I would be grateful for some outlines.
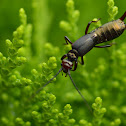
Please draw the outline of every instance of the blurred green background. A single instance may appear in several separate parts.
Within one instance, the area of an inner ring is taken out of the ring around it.
[[[42,44],[47,42],[51,43],[54,47],[58,47],[61,51],[61,57],[64,53],[64,50],[63,52],[64,47],[63,43],[65,42],[64,37],[64,36],[68,36],[69,37],[71,41],[73,41],[66,32],[63,31],[59,26],[60,21],[63,20],[67,20],[67,16],[66,5],[67,0],[38,0],[40,4],[36,4],[36,5],[33,4],[35,0],[0,0],[0,52],[2,52],[4,56],[7,56],[6,49],[5,40],[8,39],[12,40],[12,34],[15,29],[19,26],[19,16],[18,18],[19,9],[22,8],[26,11],[28,23],[34,24],[33,25],[33,29],[32,43],[40,41],[40,46],[38,43],[38,50],[41,50],[40,59],[41,60],[37,61],[38,64],[34,64],[29,70],[36,68],[36,67],[39,63],[43,62],[47,62],[48,58],[44,56],[44,52],[47,52],[44,49]],[[78,22],[77,23],[79,31],[78,36],[80,37],[84,35],[86,26],[87,26],[88,22],[95,18],[101,18],[102,25],[103,24],[107,22],[108,22],[108,16],[109,18],[107,11],[108,7],[107,4],[107,0],[74,0],[75,4],[75,9],[76,9],[80,11],[80,17]],[[71,106],[74,108],[74,116],[78,121],[83,114],[84,114],[82,110],[83,106],[82,100],[80,96],[76,97],[75,100],[66,99],[67,95],[69,95],[69,91],[74,91],[76,92],[69,78],[65,78],[64,76],[60,75],[57,78],[57,82],[56,82],[52,85],[50,85],[50,87],[49,91],[51,91],[57,98],[57,102],[56,107],[62,109],[63,107],[66,103],[70,103],[75,106]],[[89,86],[82,85],[80,82],[86,83],[84,79],[83,81],[83,76],[80,75],[80,73],[84,68],[88,71],[92,72],[98,65],[97,59],[101,57],[107,59],[108,59],[109,55],[107,54],[109,54],[106,49],[100,49],[96,48],[92,50],[86,55],[86,57],[85,66],[78,65],[78,69],[75,72],[71,73],[74,80],[77,84],[80,89],[85,88]],[[116,19],[120,18],[122,15],[126,10],[126,1],[124,0],[115,0],[115,4],[118,8],[119,9],[119,13],[117,14]],[[120,37],[116,39],[117,47],[120,43],[125,42],[126,38],[126,32],[120,36]],[[34,47],[34,44],[32,44],[32,56],[34,57],[36,52],[37,52]],[[90,97],[91,96],[85,95],[87,100],[89,97],[90,105],[94,101],[90,101]],[[34,25],[37,20],[39,25],[38,27]],[[111,99],[108,104],[105,106],[109,106],[111,103]],[[35,30],[35,26],[38,30],[39,28],[39,33]],[[34,41],[36,37],[38,37],[38,41]],[[60,62],[58,62],[58,68],[60,68]],[[93,86],[89,93],[91,95],[91,91],[93,91]],[[95,99],[97,95],[93,96],[92,95],[93,99]],[[38,9],[34,10],[34,6],[38,7],[36,8]],[[78,117],[76,117],[76,113],[79,113]],[[22,72],[22,76],[26,74]],[[80,98],[77,103],[76,102],[78,98]],[[36,36],[33,35],[37,32]],[[32,61],[32,57],[30,61],[31,63]],[[71,85],[68,87],[67,89],[67,85]],[[106,85],[106,89],[109,88]],[[56,85],[56,90],[55,87],[55,83]],[[57,59],[58,61],[61,59]],[[56,72],[58,69],[54,71]],[[37,14],[35,13],[38,12]],[[52,53],[51,51],[50,54]],[[52,55],[55,56],[57,55]],[[112,75],[107,75],[110,76]]]

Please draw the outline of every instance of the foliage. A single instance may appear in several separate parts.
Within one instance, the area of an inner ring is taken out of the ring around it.
[[[78,65],[78,69],[73,73],[71,72],[73,78],[78,86],[80,90],[87,100],[91,107],[92,103],[93,114],[88,111],[82,100],[82,99],[77,92],[73,87],[69,78],[60,75],[56,78],[44,89],[40,93],[36,94],[36,91],[52,78],[58,70],[61,62],[60,60],[61,56],[71,49],[70,45],[65,46],[62,49],[47,42],[48,33],[49,25],[51,21],[53,16],[48,17],[49,12],[49,8],[47,6],[48,2],[45,0],[41,1],[41,0],[36,1],[34,0],[32,1],[33,13],[33,20],[32,24],[27,24],[27,15],[22,7],[19,12],[20,24],[18,28],[13,32],[13,36],[12,40],[8,39],[6,41],[6,57],[1,51],[0,53],[0,103],[0,122],[1,126],[38,126],[42,125],[47,126],[115,126],[122,126],[126,125],[125,114],[126,116],[126,104],[125,100],[126,80],[125,74],[126,62],[126,43],[120,43],[108,49],[102,49],[108,54],[95,60],[97,66],[89,72],[86,62],[83,66]],[[79,10],[75,10],[75,4],[73,0],[68,0],[66,4],[67,12],[68,19],[60,21],[60,28],[64,30],[68,34],[72,40],[76,40],[80,36],[77,23],[81,14]],[[114,20],[118,12],[118,7],[114,5],[114,0],[107,1],[108,7],[109,20]],[[98,23],[93,23],[93,29],[101,25],[101,21],[96,22]],[[39,10],[46,18],[38,15]],[[42,11],[40,6],[38,9],[39,4],[44,6]],[[40,63],[40,61],[46,61],[48,58],[48,61]],[[45,13],[43,11],[47,11]],[[96,18],[93,20],[97,20]],[[42,20],[42,24],[40,23]]]

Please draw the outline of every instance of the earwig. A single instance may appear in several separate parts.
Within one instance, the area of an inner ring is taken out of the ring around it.
[[[81,61],[80,64],[84,64],[83,56],[90,51],[93,47],[102,48],[111,47],[112,45],[112,44],[100,46],[97,46],[97,44],[109,41],[114,39],[118,37],[123,33],[126,28],[126,24],[122,21],[124,20],[126,16],[126,11],[122,16],[122,17],[118,19],[107,23],[94,30],[89,33],[88,32],[89,27],[91,23],[96,22],[99,20],[99,18],[97,21],[93,21],[89,22],[87,26],[85,31],[85,35],[80,38],[73,43],[71,42],[67,36],[65,36],[65,38],[66,44],[70,43],[72,47],[72,50],[71,50],[66,54],[62,56],[61,61],[62,59],[61,68],[54,77],[49,80],[45,85],[36,91],[36,95],[38,93],[46,86],[62,71],[67,74],[68,74],[74,86],[82,98],[84,102],[92,114],[92,110],[88,104],[86,100],[77,87],[73,80],[71,76],[70,71],[75,71],[77,67],[78,63],[78,57],[81,57]],[[74,66],[73,64],[74,62]]]

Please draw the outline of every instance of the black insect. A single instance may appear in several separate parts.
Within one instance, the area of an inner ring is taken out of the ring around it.
[[[123,33],[126,28],[126,24],[122,21],[124,20],[126,16],[126,12],[125,12],[122,17],[118,19],[107,23],[96,29],[89,33],[88,32],[89,27],[92,22],[97,22],[99,19],[97,21],[93,21],[89,22],[87,26],[85,31],[85,35],[80,38],[73,43],[69,40],[67,36],[65,36],[65,38],[66,44],[70,43],[72,46],[72,50],[70,50],[67,54],[63,55],[61,59],[62,61],[61,66],[62,66],[61,68],[55,76],[47,82],[44,86],[39,89],[36,93],[38,93],[47,85],[62,71],[67,74],[68,74],[74,86],[83,99],[86,105],[91,112],[92,112],[92,110],[89,106],[87,102],[77,87],[72,78],[70,74],[70,71],[75,71],[77,67],[78,63],[78,57],[81,57],[81,61],[80,64],[84,64],[83,56],[87,53],[94,47],[100,48],[104,48],[112,46],[112,43],[108,45],[98,46],[97,45],[97,44],[109,41],[114,39],[118,37]],[[74,62],[74,66],[73,64]]]

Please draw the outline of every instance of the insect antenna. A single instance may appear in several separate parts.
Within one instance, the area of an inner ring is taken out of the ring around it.
[[[62,70],[62,67],[49,81],[41,87],[35,92],[36,93],[32,95],[32,98],[37,94],[46,86],[59,74]]]
[[[69,70],[68,69],[68,74],[74,86],[82,98],[87,107],[91,113],[92,114],[93,114],[92,110],[88,103],[84,97],[81,93],[78,88],[74,82],[72,78]]]

